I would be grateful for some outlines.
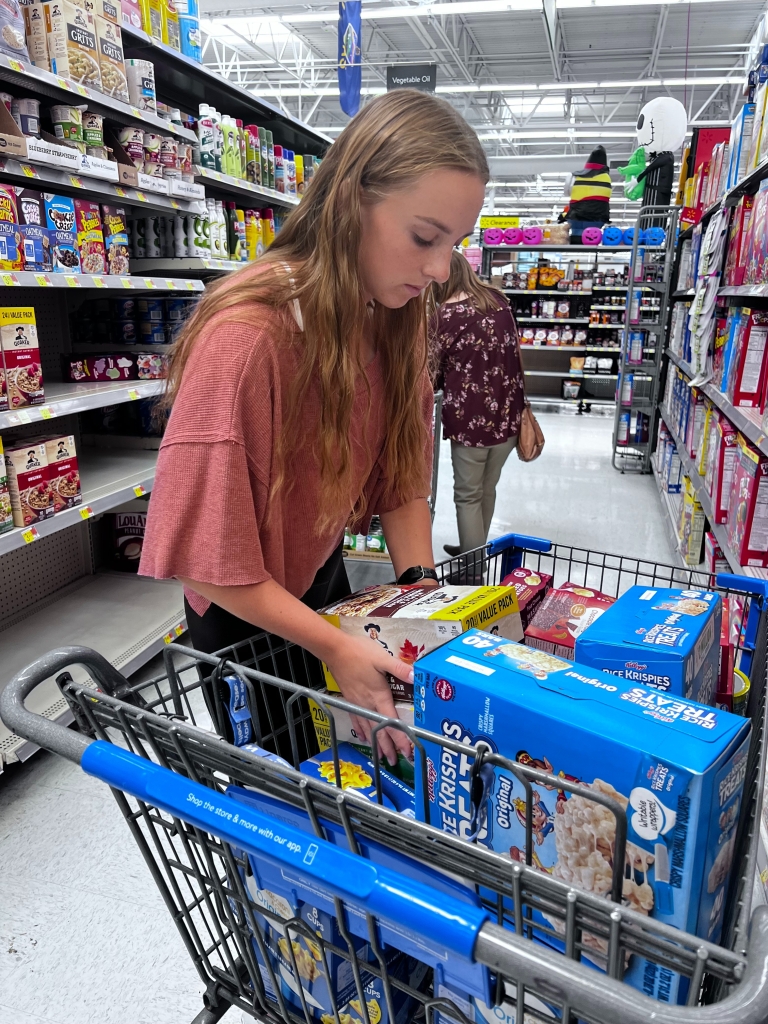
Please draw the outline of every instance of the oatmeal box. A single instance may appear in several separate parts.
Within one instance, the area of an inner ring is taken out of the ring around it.
[[[82,504],[80,477],[74,435],[57,435],[44,440],[48,469],[48,479],[55,512]]]
[[[616,842],[615,818],[607,809],[556,784],[559,779],[613,799],[626,810],[628,831],[623,867],[623,903],[634,911],[716,943],[720,939],[749,747],[750,723],[743,718],[678,697],[474,629],[426,655],[415,664],[415,725],[471,746],[482,740],[503,757],[553,775],[553,785],[532,784],[533,866],[560,881],[598,895],[610,897]],[[526,792],[511,770],[499,767],[469,794],[470,759],[425,741],[430,824],[521,862],[525,860]],[[630,953],[623,979],[653,998],[672,1003],[685,1002],[688,982],[677,974]],[[535,911],[533,932],[538,940],[561,949],[562,920]],[[606,969],[607,940],[583,930],[583,952],[597,968]],[[422,772],[416,771],[416,810],[422,812]],[[535,928],[536,923],[556,932],[554,937]]]
[[[79,252],[77,242],[75,204],[74,199],[49,193],[43,193],[47,225],[50,232],[54,272],[74,274],[81,272]]]
[[[34,307],[0,307],[0,341],[2,348],[7,390],[8,408],[13,410],[22,406],[42,404],[45,399]]]
[[[54,515],[54,505],[48,479],[48,471],[45,444],[34,440],[25,445],[17,445],[6,450],[4,455],[14,526],[26,528]]]

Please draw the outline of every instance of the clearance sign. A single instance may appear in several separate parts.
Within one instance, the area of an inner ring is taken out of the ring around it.
[[[480,217],[480,229],[498,228],[501,229],[519,227],[519,216],[493,216],[489,215]]]

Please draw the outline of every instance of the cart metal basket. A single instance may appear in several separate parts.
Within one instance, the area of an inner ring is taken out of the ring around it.
[[[752,907],[765,769],[765,697],[768,583],[743,577],[717,576],[717,588],[725,595],[739,595],[743,609],[739,657],[752,682],[748,706],[753,732],[723,944],[715,945],[630,910],[620,903],[627,821],[618,803],[542,771],[387,719],[316,691],[323,685],[319,664],[302,649],[263,634],[212,657],[173,643],[165,650],[165,675],[133,686],[99,654],[86,648],[65,648],[46,654],[18,675],[0,696],[0,716],[15,732],[71,760],[109,784],[205,986],[204,1004],[195,1024],[214,1024],[233,1004],[262,1021],[336,1024],[543,1019],[596,1024],[760,1024],[768,1020],[768,907]],[[383,807],[379,760],[373,752],[378,804],[342,789],[332,716],[335,708],[367,717],[377,730],[387,727],[405,730],[415,745],[415,771],[425,772],[422,741],[436,742],[478,768],[484,760],[507,769],[527,788],[525,863],[519,863]],[[442,580],[495,583],[520,564],[617,596],[632,585],[705,587],[714,582],[708,574],[560,545],[536,538],[509,535],[440,566]],[[612,900],[574,889],[532,866],[532,783],[550,785],[607,805],[616,821]],[[287,765],[225,742],[214,730],[218,713],[211,703],[212,681],[224,671],[242,680],[260,747],[287,753],[294,764],[315,742],[309,697],[322,705],[330,719],[336,785],[304,775]],[[260,863],[313,894],[337,922],[334,934],[321,936],[294,910],[254,902],[253,871]],[[621,981],[626,962],[635,954],[690,979],[687,1007],[656,1002]],[[25,710],[24,699],[38,683],[55,675],[81,726],[76,733]],[[327,1007],[318,1007],[308,977],[328,976],[334,965],[346,977],[347,1002],[340,1006],[331,990]],[[558,924],[565,955],[533,939],[545,929],[532,923],[535,910]],[[590,937],[605,949],[605,974],[583,963]],[[226,792],[230,784],[255,790],[252,807]],[[76,684],[67,670],[76,663],[86,668],[94,685]],[[274,957],[274,935],[282,935],[282,961]],[[257,809],[266,800],[273,813]]]

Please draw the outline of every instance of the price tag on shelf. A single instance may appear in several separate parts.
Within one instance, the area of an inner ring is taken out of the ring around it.
[[[183,634],[184,630],[184,626],[181,624],[179,624],[175,627],[174,632],[177,637]]]
[[[194,288],[194,283],[191,279],[186,281],[186,286],[188,290],[192,291],[196,290]]]
[[[94,512],[90,506],[85,506],[80,509],[80,515],[83,520],[86,520],[94,516]]]
[[[17,412],[18,422],[23,423],[28,423],[32,422],[30,414],[27,410],[22,409]]]
[[[56,414],[54,409],[50,406],[42,406],[39,411],[42,418],[46,420],[52,418],[54,418]]]
[[[131,112],[134,117],[141,119],[143,116],[141,110],[140,110],[134,106],[131,106]]]
[[[93,285],[98,288],[106,288],[106,283],[103,277],[99,276],[93,276],[92,279]]]
[[[122,287],[130,289],[134,286],[130,277],[125,276],[121,278]]]
[[[40,535],[34,526],[22,532],[22,537],[26,544],[31,543],[38,539]]]
[[[79,83],[75,83],[75,89],[81,96],[85,97],[89,97],[89,93],[87,89],[83,85]]]
[[[137,190],[135,194],[138,199],[142,202],[146,202],[148,201],[146,195],[141,191]]]
[[[760,434],[754,443],[759,449],[763,443],[764,443],[766,439],[766,435]]]
[[[81,188],[85,187],[82,181],[79,177],[74,175],[70,175],[69,179],[72,186],[77,188]]]
[[[44,274],[35,274],[35,279],[39,287],[43,287],[52,286],[52,281],[48,276]]]
[[[8,287],[13,286],[18,284],[18,280],[15,275],[11,274],[4,273],[2,276],[2,282],[4,286]]]
[[[38,178],[39,175],[36,169],[32,165],[21,163],[21,168],[23,175],[29,178]]]
[[[21,62],[17,60],[13,59],[9,59],[8,64],[11,69],[17,72],[24,73],[26,70],[25,65]]]
[[[180,205],[179,204],[174,198],[170,199],[170,204],[172,208],[176,210],[180,209]]]
[[[173,632],[170,632],[163,637],[165,645],[172,643],[175,637]]]
[[[68,80],[58,77],[56,79],[56,83],[59,87],[68,91],[72,91],[72,86]]]
[[[138,390],[133,388],[128,391],[128,398],[131,400],[137,400],[140,398],[140,394]]]
[[[172,279],[167,279],[166,284],[166,288],[169,290],[176,290],[177,286],[177,282]]]
[[[141,497],[146,494],[146,489],[141,485],[136,485],[133,489],[134,493],[136,497]]]
[[[124,189],[119,186],[115,186],[114,190],[116,195],[123,198],[126,198],[128,194]]]
[[[156,288],[156,284],[153,278],[144,278],[145,285],[148,289],[152,289]]]
[[[76,277],[67,275],[65,278],[68,286],[75,288],[80,287],[80,283]]]

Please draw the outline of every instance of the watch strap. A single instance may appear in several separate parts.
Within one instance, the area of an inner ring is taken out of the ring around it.
[[[397,579],[397,583],[403,585],[408,585],[415,584],[425,579],[433,580],[439,583],[439,578],[435,569],[422,566],[412,566],[404,571]]]

